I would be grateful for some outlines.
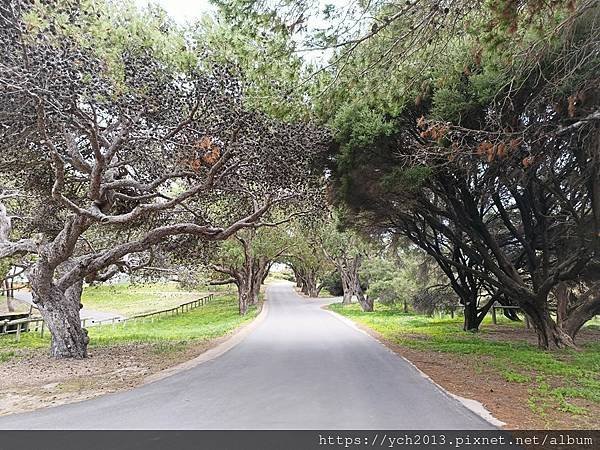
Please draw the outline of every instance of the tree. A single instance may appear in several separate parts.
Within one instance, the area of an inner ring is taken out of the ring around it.
[[[273,263],[289,248],[290,244],[281,223],[272,227],[265,227],[258,230],[250,229],[239,232],[232,238],[222,243],[219,254],[209,266],[215,271],[230,278],[214,281],[213,284],[225,284],[232,283],[236,285],[238,291],[239,309],[241,315],[246,314],[249,306],[257,304],[259,300],[260,288],[266,278]]]
[[[455,309],[456,311],[457,303],[452,295],[447,289],[436,287],[432,288],[428,288],[414,295],[412,302],[414,307],[417,312],[423,313],[429,316],[433,316],[435,312],[439,312],[450,313],[453,318]]]
[[[1,174],[18,180],[19,195],[43,199],[45,213],[54,227],[39,240],[28,235],[17,241],[10,240],[11,224],[3,213],[0,240],[0,258],[22,253],[36,254],[36,260],[29,274],[34,299],[52,334],[51,354],[58,357],[86,357],[88,338],[79,321],[80,298],[84,279],[122,261],[129,254],[144,252],[176,235],[188,234],[204,241],[225,240],[243,228],[260,226],[260,219],[274,204],[320,188],[318,174],[312,167],[311,156],[328,144],[324,132],[304,123],[284,123],[245,107],[242,84],[224,68],[204,72],[192,53],[186,49],[184,36],[171,28],[161,15],[136,16],[95,2],[75,5],[68,1],[45,4],[14,1],[0,6],[1,51],[0,84],[8,88],[0,90],[0,119],[5,126],[0,130]],[[257,197],[261,203],[239,211],[234,217],[217,217],[211,210],[221,199]],[[118,234],[124,239],[101,249],[86,245],[86,234],[100,230],[134,230]]]
[[[288,236],[293,245],[282,257],[282,261],[289,266],[292,270],[298,286],[302,293],[312,298],[317,298],[323,286],[320,281],[327,273],[334,268],[327,257],[320,248],[317,237],[319,232],[319,217],[314,217],[307,220],[300,220],[292,224],[288,228]]]
[[[418,261],[407,252],[397,253],[390,248],[383,252],[367,260],[364,265],[363,276],[368,282],[368,295],[383,304],[392,304],[399,303],[403,305],[404,312],[408,312],[408,306],[412,298],[416,293],[422,283],[419,283],[418,268]]]
[[[353,297],[355,294],[364,312],[369,312],[373,311],[373,299],[365,294],[361,285],[360,274],[360,270],[363,263],[368,254],[368,245],[360,235],[352,230],[341,230],[341,224],[338,218],[334,216],[323,224],[322,228],[317,231],[315,239],[323,252],[335,267],[341,279],[343,291],[343,304],[350,304]]]
[[[283,8],[279,5],[245,0],[216,0],[212,3],[218,8],[214,17],[204,17],[194,26],[192,34],[196,50],[207,64],[226,65],[232,68],[235,74],[245,80],[250,105],[275,117],[290,120],[296,120],[309,117],[312,109],[312,103],[307,101],[308,86],[301,86],[302,75],[307,69],[301,56],[294,51],[297,44],[293,36],[303,28],[305,19],[302,2],[289,2],[289,8]]]
[[[439,47],[439,39],[406,58],[377,60],[378,48],[394,56],[393,35],[380,34],[344,64],[352,69],[345,82],[353,81],[352,74],[362,74],[351,96],[340,97],[333,93],[326,102],[339,102],[333,122],[341,147],[333,169],[339,196],[357,215],[355,219],[390,233],[405,235],[436,260],[465,307],[466,328],[476,327],[495,300],[520,306],[534,324],[540,347],[572,347],[575,333],[600,307],[596,286],[590,279],[585,291],[562,313],[562,325],[551,318],[552,292],[564,282],[581,283],[597,265],[599,234],[598,98],[593,87],[597,84],[597,59],[593,56],[598,34],[598,6],[585,1],[570,10],[559,2],[530,9],[509,8],[515,2],[502,2],[469,14],[462,23],[468,33],[460,36],[442,33],[444,45]]]

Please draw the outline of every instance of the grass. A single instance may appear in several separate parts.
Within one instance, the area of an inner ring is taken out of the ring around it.
[[[130,285],[132,284],[101,285],[86,287],[82,296],[82,302],[84,306],[91,309],[119,314],[129,317],[133,315],[146,313],[174,307],[178,305],[198,298],[205,294],[198,292],[189,292],[178,289],[178,285],[174,283]]]
[[[14,351],[2,351],[4,352],[0,352],[0,363],[3,362],[5,362],[11,359],[16,356],[16,352]]]
[[[157,318],[152,323],[149,319],[143,320],[136,320],[113,326],[105,325],[89,328],[90,347],[110,346],[122,344],[153,343],[153,351],[160,353],[182,350],[190,344],[209,341],[227,334],[243,324],[253,319],[258,313],[257,308],[251,308],[246,316],[239,316],[237,298],[233,295],[217,295],[211,303],[180,315]],[[22,334],[21,341],[16,343],[14,336],[0,336],[0,362],[7,360],[16,355],[15,350],[24,349],[47,348],[51,342],[47,332],[43,339],[38,333],[31,332]]]
[[[144,321],[138,320],[115,326],[110,325],[90,328],[89,333],[92,346],[103,345],[111,345],[117,343],[135,343],[156,342],[166,345],[180,344],[192,341],[207,341],[222,336],[255,317],[257,312],[255,307],[245,316],[239,316],[237,298],[233,296],[218,296],[210,303],[205,306],[177,316],[163,318],[152,322],[148,318]]]
[[[332,310],[367,326],[380,333],[391,342],[414,349],[462,355],[471,355],[476,367],[480,363],[498,372],[507,382],[525,384],[529,386],[530,396],[528,400],[531,410],[541,416],[545,415],[549,408],[557,408],[561,411],[574,415],[584,415],[590,413],[586,408],[574,404],[578,399],[600,404],[600,343],[585,344],[580,351],[565,350],[557,351],[542,351],[535,346],[523,341],[505,341],[484,339],[489,332],[490,318],[486,318],[480,332],[475,334],[461,331],[462,319],[445,317],[431,318],[403,312],[399,308],[377,305],[377,311],[370,313],[364,313],[357,304],[346,306],[335,304],[330,306]],[[515,324],[500,316],[497,322],[505,327],[522,327],[522,324]]]

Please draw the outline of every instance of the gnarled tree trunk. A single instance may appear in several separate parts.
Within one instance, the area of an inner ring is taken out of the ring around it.
[[[258,258],[254,258],[251,269],[251,293],[250,304],[253,305],[257,304],[259,301],[260,293],[260,289],[267,275],[270,268],[268,259],[264,257],[260,257]]]
[[[588,291],[575,298],[575,304],[569,309],[568,309],[564,319],[559,322],[559,326],[574,340],[581,327],[595,316],[600,314],[600,284],[597,282],[588,288]]]
[[[250,305],[252,294],[251,284],[248,283],[248,279],[242,277],[237,284],[238,292],[238,296],[239,312],[241,316],[247,314]]]
[[[364,313],[365,312],[372,312],[374,309],[374,304],[373,299],[368,297],[369,296],[365,296],[359,285],[357,291],[356,289],[356,294],[360,305]]]
[[[521,308],[528,316],[533,326],[538,338],[538,345],[541,349],[562,348],[576,348],[573,339],[563,329],[562,330],[551,317],[544,300],[543,305],[533,305],[527,302],[521,303]]]
[[[343,294],[343,298],[342,303],[348,305],[346,304],[351,304],[354,293],[354,284],[352,276],[340,265],[338,265],[338,270],[342,283]]]
[[[81,325],[80,314],[81,305],[80,301],[82,289],[82,281],[63,292],[53,284],[45,284],[34,275],[31,279],[34,301],[51,334],[51,355],[60,358],[75,358],[79,359],[87,357],[87,348],[89,340],[87,332]]]
[[[74,267],[85,267],[84,261],[73,258],[73,253],[78,240],[82,233],[89,227],[91,222],[86,218],[75,216],[66,220],[64,227],[53,242],[43,247],[40,252],[40,256],[30,272],[29,277],[34,301],[52,335],[51,350],[51,355],[60,358],[87,358],[87,347],[89,340],[86,330],[82,328],[80,319],[81,297],[83,286],[83,278],[75,279],[68,285],[60,279],[60,272],[66,269],[67,271]]]
[[[477,306],[476,301],[470,300],[463,305],[463,315],[464,313],[463,330],[465,331],[474,332],[478,331],[480,323],[477,317]]]
[[[471,332],[477,332],[482,322],[492,306],[496,300],[493,298],[489,300],[483,307],[479,308],[476,298],[473,298],[464,303],[464,317],[463,330]]]
[[[304,274],[302,292],[306,295],[312,298],[317,298],[319,294],[319,291],[317,277],[315,272],[311,270],[304,271]]]
[[[309,297],[313,297],[314,298],[318,297],[319,290],[317,281],[317,277],[315,271],[309,269],[301,268],[294,268],[294,274],[295,272],[297,286],[300,287],[301,293]]]
[[[343,304],[350,304],[352,298],[355,294],[364,312],[369,312],[373,311],[373,300],[365,296],[361,286],[359,272],[364,256],[359,254],[351,258],[345,257],[339,257],[334,260],[336,266],[342,280],[343,294]]]

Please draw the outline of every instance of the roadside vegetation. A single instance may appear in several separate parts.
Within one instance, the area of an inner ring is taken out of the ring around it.
[[[213,301],[192,311],[175,316],[156,319],[141,319],[114,326],[110,325],[91,328],[89,330],[92,346],[107,346],[122,343],[141,343],[150,342],[160,346],[164,344],[185,345],[199,341],[207,341],[221,337],[234,330],[241,325],[251,321],[256,315],[259,309],[254,305],[245,316],[239,315],[237,308],[237,299],[235,295],[221,295],[215,297]]]
[[[260,310],[256,307],[252,307],[246,316],[240,316],[237,310],[237,299],[235,295],[221,293],[215,296],[213,301],[205,305],[185,313],[174,316],[157,316],[152,319],[139,319],[122,323],[101,325],[87,329],[91,339],[90,348],[107,347],[129,344],[149,344],[159,351],[183,349],[187,346],[209,341],[223,336],[231,332],[240,326],[252,320]],[[48,348],[51,337],[47,334],[42,338],[38,332],[23,333],[19,342],[15,340],[14,335],[0,336],[0,362],[20,356],[20,350]],[[121,294],[115,298],[128,298],[128,294]]]
[[[119,284],[106,284],[86,287],[82,295],[82,302],[86,308],[123,315],[127,317],[171,308],[183,303],[196,299],[207,294],[209,290],[199,290],[192,292],[180,289],[177,283],[136,284],[123,283]],[[214,292],[215,288],[209,291]]]

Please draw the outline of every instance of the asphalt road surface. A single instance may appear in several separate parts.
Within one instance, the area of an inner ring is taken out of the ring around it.
[[[409,364],[374,339],[321,308],[325,301],[301,299],[287,283],[269,287],[267,317],[243,341],[221,356],[190,369],[130,391],[107,395],[97,399],[0,418],[0,429],[433,429],[493,429],[492,425],[443,392]]]

